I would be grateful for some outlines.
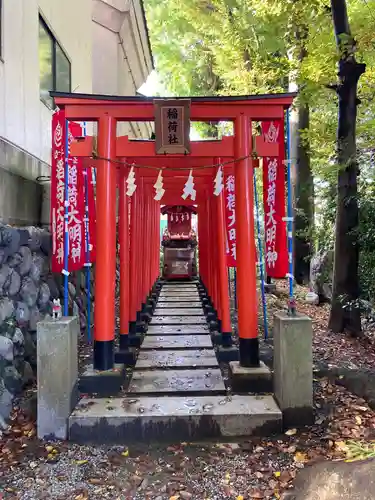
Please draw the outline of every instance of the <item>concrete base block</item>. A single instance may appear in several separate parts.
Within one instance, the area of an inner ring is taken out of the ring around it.
[[[128,342],[130,347],[134,347],[138,348],[141,346],[143,339],[144,338],[142,334],[135,334],[131,335],[129,334]]]
[[[238,348],[234,346],[228,347],[219,346],[217,352],[217,358],[219,362],[228,363],[234,361],[238,361],[239,359],[239,353]]]
[[[68,418],[78,399],[77,381],[78,377],[78,339],[80,328],[77,317],[65,317],[58,320],[47,320],[37,323],[37,403],[38,407],[37,414],[37,434],[39,439],[66,439],[68,432]]]
[[[260,360],[260,366],[255,368],[248,368],[240,365],[239,361],[233,361],[229,363],[230,369],[231,384],[233,392],[250,392],[259,393],[272,392],[272,374],[270,369]]]
[[[131,443],[140,443],[194,441],[209,439],[242,437],[249,436],[267,436],[281,431],[281,413],[271,396],[241,396],[233,395],[230,400],[223,396],[210,396],[136,397],[131,396],[127,398],[114,398],[109,402],[104,399],[82,399],[70,417],[70,440],[81,443],[127,445]]]
[[[79,380],[79,391],[83,394],[96,394],[103,397],[107,397],[116,395],[120,392],[125,376],[125,368],[123,364],[116,364],[112,370],[102,371],[97,371],[93,369],[93,365],[89,365]]]
[[[275,397],[278,402],[283,413],[284,427],[310,425],[313,421],[313,370],[312,347],[312,323],[310,318],[301,314],[291,317],[285,312],[281,311],[274,314],[274,387]]]

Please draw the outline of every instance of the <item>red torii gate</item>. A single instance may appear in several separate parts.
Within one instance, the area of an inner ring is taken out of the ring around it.
[[[190,155],[156,155],[153,141],[132,141],[125,137],[117,137],[116,122],[154,121],[154,103],[152,98],[140,97],[121,97],[52,93],[57,107],[65,109],[66,120],[97,122],[98,129],[96,166],[97,170],[96,198],[97,226],[95,297],[94,370],[111,370],[114,365],[116,234],[116,194],[117,180],[119,187],[119,233],[121,273],[120,280],[120,350],[125,351],[131,342],[132,334],[136,333],[141,311],[159,274],[160,202],[154,201],[152,185],[156,182],[157,169],[163,169],[165,195],[162,200],[163,205],[198,205],[198,230],[200,253],[200,276],[216,308],[221,324],[223,346],[231,346],[231,331],[225,250],[225,203],[223,194],[217,197],[212,196],[216,167],[199,169],[203,166],[232,162],[224,168],[225,173],[234,172],[236,196],[238,319],[240,364],[245,367],[259,367],[258,310],[256,283],[256,252],[254,234],[253,195],[253,170],[257,156],[278,156],[278,145],[264,142],[260,136],[252,137],[251,122],[284,119],[284,112],[292,103],[295,94],[279,94],[233,97],[191,97],[190,121],[234,121],[234,136],[217,141],[192,142]],[[181,201],[181,194],[190,168],[197,168],[194,173],[197,196],[195,201]],[[93,139],[89,137],[71,145],[72,156],[92,157]],[[130,218],[126,184],[128,170],[124,162],[128,164],[135,163],[137,189],[130,199]]]

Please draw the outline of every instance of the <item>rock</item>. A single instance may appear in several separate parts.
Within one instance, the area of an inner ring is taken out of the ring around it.
[[[7,362],[8,361],[12,362],[14,357],[13,346],[13,344],[12,340],[4,336],[0,336],[0,357],[4,358]]]
[[[76,294],[76,289],[74,285],[70,282],[68,284],[68,288],[69,296],[73,298],[75,298]]]
[[[23,325],[28,323],[30,319],[30,311],[27,305],[23,302],[19,301],[16,305],[15,317],[18,324]]]
[[[36,286],[33,280],[29,277],[24,277],[22,281],[21,287],[20,294],[22,300],[28,307],[32,307],[36,304],[38,296],[38,291]]]
[[[21,375],[14,366],[7,366],[4,370],[2,376],[4,384],[6,388],[10,393],[14,394],[18,394],[22,390],[23,384],[23,379]]]
[[[33,258],[33,261],[30,269],[29,276],[35,283],[39,283],[40,280],[44,270],[44,258],[40,255],[34,254],[32,260]]]
[[[22,256],[22,260],[18,268],[18,271],[21,276],[26,276],[30,271],[32,263],[32,254],[30,249],[26,246],[22,246],[19,251],[19,254]]]
[[[13,336],[13,344],[17,346],[22,346],[24,343],[24,336],[21,329],[17,327]]]
[[[0,269],[0,295],[5,295],[7,287],[8,287],[8,279],[11,272],[11,268],[6,264],[3,264]]]
[[[46,284],[48,285],[50,292],[50,296],[51,300],[60,298],[60,294],[58,284],[57,286],[56,282],[53,277],[49,276],[47,279]]]
[[[24,338],[25,342],[24,343],[25,355],[25,359],[29,361],[32,365],[35,364],[36,358],[36,346],[32,338],[31,334],[27,331],[25,331],[24,334]]]
[[[314,305],[318,305],[319,303],[319,296],[314,292],[308,292],[305,297],[305,301],[309,304]]]
[[[6,255],[11,256],[15,254],[19,250],[20,244],[20,236],[18,232],[14,229],[9,226],[0,225],[0,246],[5,248]]]
[[[14,311],[14,306],[13,301],[7,298],[4,298],[0,299],[0,328],[4,322],[13,315]]]
[[[12,269],[12,271],[9,276],[9,283],[7,291],[9,296],[13,297],[17,295],[20,290],[21,284],[21,278],[18,272],[14,269]]]
[[[334,254],[332,250],[321,250],[312,257],[310,265],[310,290],[317,294],[319,297],[319,302],[324,302],[331,301],[332,297],[333,267],[333,262]]]
[[[4,248],[0,248],[0,265],[2,265],[5,261],[7,257],[6,252]]]
[[[26,361],[24,364],[23,377],[23,384],[26,385],[34,382],[35,378],[35,375],[33,370],[29,362]]]
[[[40,286],[38,297],[38,304],[40,308],[44,310],[44,309],[48,307],[50,300],[51,296],[49,287],[47,283],[42,283]]]
[[[341,462],[323,462],[306,468],[297,474],[294,490],[283,495],[283,500],[352,500],[356,499],[367,500],[373,500],[375,497],[375,478],[373,473],[375,465],[375,460],[362,461],[349,463]]]
[[[36,331],[37,327],[37,323],[43,319],[43,317],[41,313],[37,307],[36,306],[30,309],[30,314],[29,327],[30,331]]]
[[[5,386],[4,381],[0,379],[0,417],[2,417],[5,421],[9,418],[12,408],[12,404],[13,398],[12,394],[7,390]]]

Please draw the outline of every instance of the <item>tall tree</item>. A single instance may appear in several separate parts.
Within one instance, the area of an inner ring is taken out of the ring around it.
[[[358,228],[359,223],[357,177],[359,173],[356,150],[356,133],[357,107],[360,102],[357,95],[357,88],[360,77],[365,71],[366,67],[365,63],[358,63],[355,58],[356,42],[351,33],[347,11],[346,0],[331,0],[332,18],[339,57],[338,66],[338,82],[334,87],[338,97],[337,157],[338,169],[338,180],[334,269],[333,295],[329,326],[334,332],[341,332],[345,331],[358,336],[361,332],[361,323],[359,303],[359,279],[358,275],[359,253]]]

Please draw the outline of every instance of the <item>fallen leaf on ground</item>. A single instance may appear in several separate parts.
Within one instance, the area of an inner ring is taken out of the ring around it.
[[[297,429],[290,429],[284,433],[286,434],[284,435],[291,436],[295,436],[293,435],[297,434]]]
[[[294,461],[298,463],[306,463],[308,460],[307,454],[306,453],[298,452],[294,455]]]

